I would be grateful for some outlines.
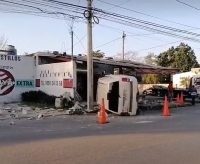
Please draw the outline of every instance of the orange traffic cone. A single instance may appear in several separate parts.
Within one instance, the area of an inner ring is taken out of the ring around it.
[[[178,93],[177,96],[176,103],[178,103],[179,105],[180,101],[180,97]]]
[[[180,100],[180,104],[183,104],[184,103],[183,92],[181,92]]]
[[[167,97],[168,96],[165,96],[164,107],[162,116],[171,116],[169,112],[168,102]]]
[[[102,102],[101,106],[99,119],[98,123],[100,124],[104,124],[109,123],[106,118],[106,114],[104,102],[104,98],[102,98]]]

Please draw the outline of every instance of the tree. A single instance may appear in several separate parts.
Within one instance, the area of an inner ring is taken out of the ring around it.
[[[188,88],[190,83],[190,77],[185,77],[181,79],[180,84],[182,86]]]
[[[138,62],[143,62],[143,57],[138,57],[138,53],[131,51],[129,51],[124,54],[124,60],[128,60]],[[118,53],[114,58],[120,60],[122,60],[123,58],[123,57],[122,53]]]
[[[93,51],[93,57],[102,58],[105,56],[105,53],[100,51],[101,50],[96,50],[98,51]]]
[[[168,67],[176,68],[180,69],[180,72],[186,72],[191,70],[191,68],[199,67],[199,62],[198,64],[197,59],[194,52],[191,47],[186,44],[182,43],[180,43],[180,45],[176,47],[177,48],[172,47],[168,50],[162,53],[157,56],[157,63],[159,66]]]
[[[7,44],[7,38],[6,40],[4,36],[0,36],[0,49],[5,49]]]
[[[153,53],[149,53],[144,59],[145,63],[151,65],[157,65],[157,56]]]
[[[160,79],[159,75],[155,74],[147,74],[142,77],[142,81],[147,84],[155,84],[160,83]],[[157,58],[155,54],[154,53],[150,53],[144,58],[144,62],[147,64],[152,65],[157,65],[156,60],[157,62]]]
[[[153,74],[147,74],[149,75],[144,75],[142,79],[142,81],[146,84],[158,84],[159,82],[159,75]]]

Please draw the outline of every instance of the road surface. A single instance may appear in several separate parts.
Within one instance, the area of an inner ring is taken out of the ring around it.
[[[0,164],[47,164],[100,164],[104,163],[113,164],[147,164],[151,163],[158,164],[167,164],[171,163],[182,164],[198,164],[200,160],[200,144],[199,140],[200,136],[200,106],[195,107],[179,108],[171,110],[172,117],[162,117],[160,111],[154,111],[148,112],[141,116],[131,117],[109,117],[110,124],[100,125],[96,123],[97,118],[94,116],[66,116],[50,118],[42,120],[20,120],[15,122],[15,125],[9,125],[9,121],[0,121]]]

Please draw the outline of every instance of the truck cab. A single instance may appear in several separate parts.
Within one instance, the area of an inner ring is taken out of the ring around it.
[[[190,78],[190,82],[189,87],[191,88],[194,84],[194,86],[197,90],[197,95],[199,99],[200,97],[200,75],[196,75]]]

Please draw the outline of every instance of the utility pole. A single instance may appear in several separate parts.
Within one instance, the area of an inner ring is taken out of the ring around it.
[[[126,35],[123,30],[122,41],[123,41],[122,46],[122,55],[123,61],[125,58],[125,54],[124,50],[125,40]]]
[[[92,110],[94,106],[93,105],[94,101],[93,92],[93,57],[92,50],[93,52],[92,43],[92,19],[93,15],[92,10],[92,0],[87,0],[87,13],[88,11],[87,20],[87,51],[87,106],[88,110]]]
[[[74,80],[75,79],[76,79],[74,76],[76,76],[76,72],[75,74],[76,70],[75,70],[74,55],[74,40],[73,42],[74,38],[73,25],[73,17],[72,20],[72,24],[70,28],[71,40],[71,57],[73,72],[73,95],[73,96],[75,100],[75,89],[76,91],[75,86],[75,81],[77,80]]]
[[[70,28],[71,40],[71,57],[73,60],[73,54],[74,56],[73,51],[74,50],[73,47],[74,49],[73,40],[74,35],[73,28],[73,24]]]

